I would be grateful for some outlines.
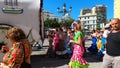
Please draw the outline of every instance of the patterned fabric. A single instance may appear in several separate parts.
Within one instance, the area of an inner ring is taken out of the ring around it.
[[[87,63],[85,59],[84,61],[84,58],[82,58],[84,53],[84,49],[82,45],[79,45],[75,44],[74,47],[73,55],[72,56],[71,61],[78,60],[82,65],[83,63],[83,65]]]
[[[10,67],[11,68],[20,68],[21,64],[24,60],[24,54],[23,45],[25,49],[25,61],[30,64],[30,57],[32,50],[31,51],[31,46],[29,45],[27,40],[24,40],[24,43],[20,42],[16,42],[13,44],[11,49],[7,52],[3,58],[3,63],[4,63]]]
[[[88,68],[88,66],[87,62],[83,57],[84,52],[84,48],[83,45],[74,44],[74,47],[73,54],[70,60],[68,68]],[[76,37],[76,41],[78,41],[78,38],[80,35],[83,37],[83,35],[81,35],[81,33],[82,32],[78,32],[75,37],[74,40]]]
[[[88,65],[86,61],[83,57],[84,51],[84,49],[82,45],[78,45],[76,44],[75,43],[74,48],[73,54],[69,63],[69,67],[67,68],[88,68]]]

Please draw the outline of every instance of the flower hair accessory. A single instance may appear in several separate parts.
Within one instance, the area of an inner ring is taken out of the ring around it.
[[[80,23],[80,20],[75,20],[74,23]]]

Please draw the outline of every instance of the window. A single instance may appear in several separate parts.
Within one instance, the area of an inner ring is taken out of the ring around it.
[[[86,24],[86,21],[84,21],[84,24]]]
[[[91,13],[91,9],[86,8],[84,9],[83,10],[83,14],[90,13]]]
[[[93,23],[95,23],[95,20],[93,20]]]
[[[89,25],[89,20],[88,23]]]
[[[89,20],[89,17],[88,18]]]
[[[4,0],[4,4],[7,6],[13,6],[11,7],[15,6],[18,6],[18,0]]]

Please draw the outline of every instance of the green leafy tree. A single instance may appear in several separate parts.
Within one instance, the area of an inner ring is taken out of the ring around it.
[[[70,28],[72,23],[73,23],[74,19],[70,18],[71,19],[64,20],[61,22],[61,26],[64,22],[65,23],[67,28]]]
[[[44,22],[44,26],[49,28],[53,28],[60,27],[60,24],[57,19],[51,19],[47,18]]]
[[[101,29],[99,24],[98,26],[97,24],[96,29],[99,30]]]

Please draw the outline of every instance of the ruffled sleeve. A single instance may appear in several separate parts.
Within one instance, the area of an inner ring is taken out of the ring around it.
[[[11,68],[20,68],[20,66],[23,61],[24,54],[23,49],[23,48],[22,44],[18,43],[14,44],[13,45],[9,52],[4,56],[3,61],[5,63]]]

